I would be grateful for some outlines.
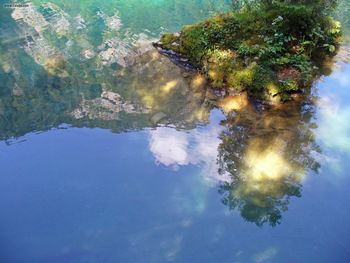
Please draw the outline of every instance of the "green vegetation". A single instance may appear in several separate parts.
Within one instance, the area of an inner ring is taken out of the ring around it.
[[[244,1],[239,10],[219,15],[197,24],[183,27],[181,34],[164,34],[161,38],[161,43],[164,48],[172,50],[186,57],[206,74],[211,83],[213,88],[240,91],[246,90],[252,95],[265,99],[272,96],[278,96],[285,100],[289,98],[290,94],[309,86],[315,76],[317,67],[319,61],[335,54],[340,40],[341,32],[340,23],[332,19],[329,15],[334,9],[336,5],[336,1],[319,0],[315,1],[301,0],[297,1],[279,0],[262,0],[260,1]]]

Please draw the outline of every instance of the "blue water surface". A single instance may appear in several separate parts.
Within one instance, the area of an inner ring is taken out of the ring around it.
[[[8,10],[1,10],[0,79],[1,83],[0,102],[0,262],[8,263],[185,262],[226,262],[345,263],[350,261],[350,190],[350,122],[350,66],[338,55],[332,73],[316,82],[309,99],[279,126],[275,123],[286,113],[280,111],[257,117],[269,124],[256,133],[243,114],[239,124],[226,123],[227,118],[222,111],[194,103],[180,72],[166,60],[146,52],[145,57],[130,66],[119,60],[102,62],[98,55],[110,48],[123,49],[129,57],[140,39],[149,41],[165,30],[179,30],[181,25],[194,22],[225,9],[229,3],[224,1],[159,1],[152,1],[66,1],[54,1],[48,6],[42,1],[33,1],[34,9],[43,13],[48,24],[43,30],[32,21]],[[50,16],[50,11],[63,10],[70,24],[80,14],[86,26],[82,29],[68,29],[53,27],[58,15]],[[24,28],[36,31],[33,49],[23,46]],[[108,23],[121,27],[119,32],[108,28]],[[68,64],[62,68],[57,53]],[[98,47],[107,40],[112,45]],[[70,46],[63,50],[60,45],[65,46],[70,39]],[[36,45],[50,52],[37,51]],[[59,38],[55,52],[53,44]]]

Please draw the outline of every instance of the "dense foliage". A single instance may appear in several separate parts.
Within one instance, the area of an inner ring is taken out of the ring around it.
[[[166,34],[162,36],[161,41],[163,47],[173,50],[189,58],[191,62],[203,70],[211,81],[213,88],[227,88],[239,91],[246,90],[255,96],[264,97],[280,95],[283,99],[288,99],[290,93],[295,92],[310,84],[313,78],[318,61],[325,56],[331,56],[335,54],[341,33],[340,23],[334,20],[328,15],[334,8],[337,0],[319,0],[315,1],[303,0],[294,1],[288,0],[262,0],[260,1],[244,1],[239,10],[220,15],[203,22],[182,28],[181,34]]]

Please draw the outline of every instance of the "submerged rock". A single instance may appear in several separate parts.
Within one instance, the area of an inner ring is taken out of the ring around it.
[[[18,97],[23,96],[24,94],[24,92],[22,88],[20,88],[15,82],[15,84],[12,90],[12,95]]]
[[[5,73],[9,73],[11,71],[11,67],[10,64],[9,64],[5,62],[5,63],[2,64],[2,68]]]
[[[46,15],[45,16],[46,21],[49,23],[50,28],[60,36],[64,35],[69,31],[71,26],[69,20],[70,18],[68,14],[64,12],[61,8],[54,4],[49,2],[42,5],[41,7]]]
[[[205,78],[201,78],[199,74],[195,71],[186,71],[171,62],[169,58],[160,55],[158,51],[154,48],[140,56],[136,56],[134,63],[130,66],[116,71],[114,75],[118,83],[118,87],[124,90],[122,97],[133,102],[133,104],[142,105],[143,108],[149,109],[149,120],[153,123],[163,122],[175,124],[180,126],[183,125],[193,124],[197,122],[206,122],[209,117],[210,106],[206,102],[206,85]],[[110,87],[111,91],[118,88]],[[196,89],[190,87],[198,85]],[[182,76],[186,72],[186,77]]]
[[[94,57],[96,56],[94,55],[96,55],[94,51],[90,50],[86,50],[82,52],[82,54],[86,59],[90,59]]]
[[[11,15],[14,20],[18,21],[22,21],[32,27],[38,32],[43,32],[41,31],[45,30],[48,25],[48,23],[45,19],[43,15],[39,12],[37,10],[32,4],[28,4],[29,6],[25,8],[15,8],[12,13]]]
[[[98,11],[97,14],[99,16],[104,20],[107,27],[111,30],[119,30],[121,28],[122,24],[120,17],[116,14],[112,15],[114,16],[109,16],[103,12],[102,11]]]
[[[79,15],[76,17],[75,18],[75,27],[79,30],[86,28],[86,23],[84,19]]]
[[[103,91],[100,97],[90,100],[83,100],[78,108],[74,110],[70,115],[76,119],[81,119],[87,117],[88,119],[119,120],[119,113],[125,111],[123,112],[131,114],[135,113],[144,114],[148,112],[147,110],[135,105],[128,101],[123,101],[122,97],[117,93],[109,91]]]

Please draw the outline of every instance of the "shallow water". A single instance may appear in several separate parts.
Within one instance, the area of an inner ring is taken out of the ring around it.
[[[158,38],[161,32],[179,30],[182,25],[196,21],[228,8],[229,1],[131,1],[112,0],[108,1],[33,1],[33,6],[13,10],[0,7],[0,234],[0,262],[222,262],[348,262],[350,257],[349,190],[350,120],[350,83],[349,46],[343,45],[327,76],[321,76],[307,96],[298,101],[263,111],[241,98],[229,98],[221,105],[224,110],[216,109],[203,77],[193,72],[186,72],[152,48],[151,41]],[[224,113],[233,108],[237,113]]]

